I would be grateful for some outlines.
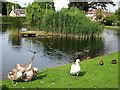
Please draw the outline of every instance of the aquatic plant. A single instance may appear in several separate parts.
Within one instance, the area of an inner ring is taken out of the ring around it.
[[[98,22],[94,22],[92,21],[88,18],[86,16],[83,12],[76,8],[72,8],[69,10],[65,8],[64,8],[60,11],[56,11],[58,12],[54,11],[50,12],[47,14],[46,14],[44,18],[42,28],[43,26],[42,30],[44,30],[48,32],[56,33],[60,33],[68,35],[68,34],[77,35],[80,37],[89,37],[93,35],[93,34],[97,36],[101,34],[103,29],[103,28],[102,24],[101,27]]]

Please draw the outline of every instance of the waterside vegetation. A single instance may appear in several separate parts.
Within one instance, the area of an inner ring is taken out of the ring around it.
[[[104,26],[105,28],[114,29],[120,30],[120,27],[115,26],[117,27],[113,26]]]
[[[84,12],[85,11],[82,11],[76,8],[73,7],[69,10],[65,8],[64,8],[60,11],[50,11],[49,13],[45,14],[43,14],[44,12],[44,10],[42,14],[42,10],[40,14],[42,18],[38,17],[40,16],[36,14],[38,13],[30,12],[30,15],[29,12],[25,15],[30,18],[27,18],[27,19],[31,24],[31,25],[35,24],[34,26],[38,28],[38,30],[46,31],[48,33],[52,33],[52,35],[56,33],[57,34],[66,34],[66,36],[69,34],[76,35],[80,37],[90,37],[94,35],[98,36],[102,33],[103,27],[104,29],[103,25],[99,25],[99,23],[91,21],[89,18],[87,18]],[[39,7],[35,7],[36,9],[34,10],[38,10],[37,8]],[[28,15],[30,16],[27,16]]]

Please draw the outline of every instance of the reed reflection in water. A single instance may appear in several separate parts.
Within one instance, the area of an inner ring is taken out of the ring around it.
[[[0,31],[0,32],[2,35],[2,74],[3,72],[2,78],[5,79],[6,79],[8,73],[12,70],[15,65],[19,63],[28,65],[30,60],[31,60],[34,51],[37,52],[35,56],[35,60],[33,62],[32,67],[38,67],[39,69],[40,70],[45,68],[58,66],[60,65],[69,64],[69,63],[74,61],[75,60],[73,59],[78,57],[82,60],[86,59],[88,56],[92,58],[103,55],[115,52],[119,51],[118,50],[118,45],[119,35],[116,35],[117,32],[114,30],[105,29],[103,33],[101,38],[95,38],[86,40],[71,38],[62,38],[58,37],[50,38],[23,38],[20,36],[14,33],[15,34],[9,34],[12,32],[17,32],[13,30],[8,26],[3,26],[2,31]],[[24,26],[24,31],[26,27],[26,31],[27,30],[27,26]],[[89,50],[88,54],[87,52],[86,54],[85,50]],[[81,52],[81,54],[76,54],[76,52]]]

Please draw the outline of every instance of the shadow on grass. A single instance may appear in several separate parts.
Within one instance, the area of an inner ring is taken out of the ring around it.
[[[34,76],[31,81],[36,81],[34,80],[42,79],[48,75],[45,74],[43,75],[37,74],[36,78],[35,76]],[[19,79],[18,78],[17,82],[26,82],[26,81]],[[29,81],[28,80],[28,82],[29,82]]]
[[[1,87],[0,85],[0,90],[9,90],[9,89],[6,85],[2,85]]]
[[[83,71],[78,73],[80,74],[77,76],[85,76],[83,75],[87,72]],[[76,76],[76,74],[73,74],[73,76]]]
[[[79,73],[79,76],[82,76],[87,72],[83,71]]]
[[[47,76],[46,74],[44,75],[37,75],[37,77],[33,77],[32,81],[39,79],[42,79]]]

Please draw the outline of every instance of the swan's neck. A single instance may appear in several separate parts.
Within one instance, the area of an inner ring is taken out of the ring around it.
[[[79,65],[78,61],[77,63],[76,61],[76,65]]]
[[[33,56],[28,66],[27,70],[29,70],[31,67],[32,63],[34,59],[34,56]]]

